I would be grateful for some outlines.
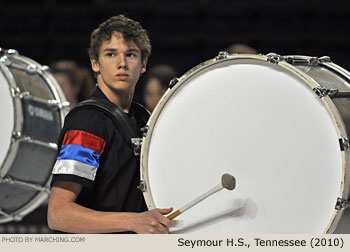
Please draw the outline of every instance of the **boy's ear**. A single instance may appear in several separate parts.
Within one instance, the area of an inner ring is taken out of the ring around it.
[[[146,72],[146,68],[148,60],[148,58],[147,58],[145,59],[144,59],[142,64],[141,73],[142,74]]]
[[[99,66],[99,65],[98,61],[92,58],[90,58],[91,66],[93,71],[97,73],[100,71]]]

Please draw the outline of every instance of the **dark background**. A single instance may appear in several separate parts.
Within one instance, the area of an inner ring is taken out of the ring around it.
[[[149,67],[158,63],[167,63],[176,68],[180,75],[196,65],[215,56],[230,45],[238,42],[248,44],[264,54],[271,52],[286,55],[330,56],[334,62],[346,69],[350,69],[349,53],[350,49],[350,1],[346,0],[224,0],[178,0],[174,1],[136,0],[121,1],[103,0],[64,0],[18,1],[0,0],[0,47],[7,49],[16,49],[21,54],[37,61],[43,65],[49,65],[56,60],[65,59],[73,60],[82,66],[90,68],[87,52],[91,31],[100,23],[112,16],[122,14],[139,21],[149,33],[153,47],[152,55],[149,60]],[[0,233],[43,233],[48,232],[46,225],[46,207],[43,205],[19,223],[0,224]]]
[[[157,1],[153,0],[77,0],[50,0],[28,1],[0,0],[0,47],[16,49],[23,55],[33,59],[44,65],[48,65],[57,59],[72,59],[84,66],[89,67],[89,61],[87,51],[91,32],[97,25],[113,15],[122,14],[139,21],[149,32],[153,46],[153,50],[150,60],[150,65],[157,63],[167,63],[173,65],[181,75],[186,71],[205,60],[215,57],[219,51],[234,43],[243,42],[255,48],[261,53],[265,54],[272,52],[283,54],[322,56],[327,55],[331,57],[335,63],[349,70],[350,64],[348,57],[350,33],[349,28],[350,1],[346,0],[196,0]]]

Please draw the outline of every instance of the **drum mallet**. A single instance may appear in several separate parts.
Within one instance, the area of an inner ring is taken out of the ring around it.
[[[211,195],[225,188],[229,190],[233,190],[236,186],[236,182],[235,178],[231,175],[226,173],[222,175],[221,179],[221,183],[216,186],[207,192],[203,194],[176,211],[171,214],[167,216],[167,218],[172,220],[176,217],[190,208],[197,204]]]

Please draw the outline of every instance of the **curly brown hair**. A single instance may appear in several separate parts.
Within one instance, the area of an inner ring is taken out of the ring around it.
[[[91,37],[90,46],[88,50],[89,56],[94,59],[98,61],[99,55],[99,50],[103,42],[110,40],[113,33],[115,32],[119,32],[123,34],[123,38],[128,42],[133,42],[140,48],[141,52],[141,58],[142,62],[145,58],[148,58],[151,53],[151,46],[149,37],[147,31],[143,29],[139,22],[133,20],[122,15],[118,15],[110,18],[106,21],[101,24],[91,33]]]

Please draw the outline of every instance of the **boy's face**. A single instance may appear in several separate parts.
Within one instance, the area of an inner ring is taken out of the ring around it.
[[[103,42],[100,48],[98,61],[91,59],[92,70],[98,74],[98,83],[100,88],[108,92],[114,92],[112,93],[122,92],[133,93],[137,82],[141,74],[145,72],[146,68],[147,60],[148,59],[141,61],[141,51],[133,41],[127,43],[124,39],[122,34],[116,31],[111,37],[111,39]]]

